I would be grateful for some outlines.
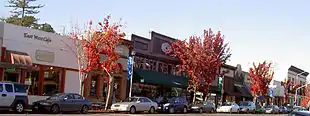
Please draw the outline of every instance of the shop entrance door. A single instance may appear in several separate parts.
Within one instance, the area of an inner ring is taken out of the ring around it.
[[[5,72],[4,79],[4,81],[17,82],[19,82],[19,74],[18,73],[10,72]]]

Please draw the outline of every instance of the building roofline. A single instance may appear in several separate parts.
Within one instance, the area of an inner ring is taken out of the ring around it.
[[[302,73],[304,74],[300,74],[307,77],[309,74],[310,73],[303,70],[292,65],[291,65],[289,69],[287,70],[295,72],[298,74],[298,73]],[[304,72],[306,73],[303,73]]]

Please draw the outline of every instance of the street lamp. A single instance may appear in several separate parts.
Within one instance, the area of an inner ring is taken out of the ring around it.
[[[297,105],[297,91],[302,88],[307,86],[307,82],[306,84],[299,87],[295,90],[295,97],[294,95],[295,100],[294,101],[295,105]],[[296,76],[296,81],[299,76],[300,75],[305,74],[303,73],[308,73],[304,71],[305,72],[298,73]]]
[[[133,79],[134,65],[135,64],[134,61],[135,51],[132,51],[131,53],[132,59],[131,63],[132,61],[131,67],[131,71],[130,80],[130,84],[129,97],[133,96],[132,95],[132,85],[133,81],[132,83]]]

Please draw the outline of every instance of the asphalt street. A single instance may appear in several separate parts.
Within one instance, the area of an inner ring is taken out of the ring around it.
[[[287,116],[287,114],[114,114],[108,113],[110,114],[86,114],[88,115],[82,114],[57,114],[56,116],[70,116],[74,115],[89,116],[193,116],[191,115],[200,116]],[[54,114],[0,114],[0,116],[55,116]]]

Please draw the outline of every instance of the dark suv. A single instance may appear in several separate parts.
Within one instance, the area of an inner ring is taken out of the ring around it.
[[[186,99],[182,97],[174,97],[167,100],[164,100],[158,103],[159,108],[159,112],[163,112],[174,113],[180,111],[183,113],[187,113],[188,109],[188,103]]]

